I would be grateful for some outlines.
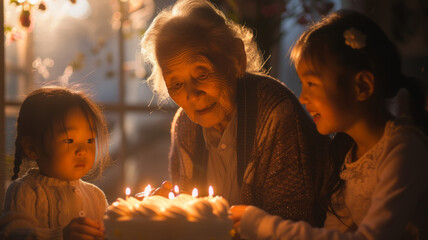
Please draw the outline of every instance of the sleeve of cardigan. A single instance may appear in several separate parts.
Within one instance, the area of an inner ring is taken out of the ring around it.
[[[271,215],[260,209],[253,206],[249,206],[242,217],[238,232],[241,237],[242,238],[250,240],[256,239],[261,240],[273,239],[284,240],[298,240],[302,239],[327,240],[343,240],[347,239],[360,240],[367,240],[360,232],[353,233],[351,232],[342,233],[337,230],[328,230],[324,228],[314,228],[304,221],[295,222],[288,220],[284,220],[278,216]]]
[[[23,213],[13,212],[4,212],[0,217],[0,239],[9,240],[27,239],[48,240],[63,240],[63,229],[61,228],[52,229],[46,228],[41,228],[37,227],[37,220]]]
[[[7,191],[5,201],[5,207],[0,219],[0,239],[62,239],[62,229],[60,228],[56,229],[40,228],[38,224],[38,213],[45,211],[37,207],[36,208],[37,201],[47,201],[43,194],[39,194],[24,182],[17,180],[10,185]]]
[[[177,127],[178,121],[179,116],[180,116],[182,111],[179,109],[175,115],[171,126],[171,144],[169,156],[169,168],[170,178],[174,185],[175,184],[179,181],[180,169],[180,152],[178,142],[176,136]]]
[[[170,156],[170,170],[171,178],[173,185],[177,185],[180,186],[180,190],[185,192],[189,192],[194,188],[190,183],[190,179],[193,173],[193,169],[192,168],[193,164],[191,159],[185,150],[178,144],[177,139],[175,139],[171,147],[172,154]]]
[[[265,123],[257,134],[259,139],[264,139],[263,142],[257,141],[259,151],[264,162],[258,165],[267,168],[266,175],[264,179],[263,185],[258,186],[262,194],[258,207],[259,207],[272,214],[278,215],[285,219],[296,220],[294,221],[303,220],[313,223],[314,219],[313,209],[314,199],[313,181],[311,173],[311,167],[308,162],[303,148],[306,143],[301,138],[302,133],[300,133],[299,122],[303,111],[296,111],[300,105],[296,106],[297,101],[293,101],[289,99],[278,104],[265,119]]]

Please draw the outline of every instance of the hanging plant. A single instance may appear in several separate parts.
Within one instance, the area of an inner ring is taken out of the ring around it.
[[[31,30],[32,18],[32,14],[31,14],[33,9],[36,8],[41,11],[46,11],[47,7],[47,5],[45,1],[41,0],[32,1],[28,0],[10,0],[10,5],[15,4],[16,6],[21,8],[20,19],[19,17],[20,25],[25,28],[29,31]],[[76,0],[70,0],[71,3],[74,4],[76,3]]]
[[[22,10],[21,15],[20,13],[20,18],[19,18],[21,26],[26,27],[24,28],[29,28],[31,25],[31,15],[29,10]]]

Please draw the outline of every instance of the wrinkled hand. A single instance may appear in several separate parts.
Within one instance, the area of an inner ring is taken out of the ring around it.
[[[230,217],[233,222],[233,228],[237,231],[241,221],[241,219],[244,213],[248,206],[246,205],[235,205],[230,208],[231,215],[230,216]]]
[[[168,181],[164,181],[161,186],[161,187],[156,188],[155,190],[151,192],[151,195],[157,195],[162,196],[168,198],[168,195],[171,191],[173,187],[172,183]]]
[[[78,218],[74,218],[63,230],[63,240],[87,240],[104,239],[104,228],[103,224],[99,221],[95,220],[85,217]]]
[[[149,195],[150,196],[157,195],[162,196],[168,198],[168,195],[171,191],[173,187],[171,182],[167,181],[164,181],[161,186],[155,189],[152,189]],[[144,192],[139,192],[141,193],[138,193],[134,196],[139,200],[143,200],[144,198]]]

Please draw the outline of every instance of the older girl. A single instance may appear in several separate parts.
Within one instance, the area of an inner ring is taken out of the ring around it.
[[[302,84],[300,99],[312,116],[319,132],[323,134],[338,133],[333,144],[340,143],[344,148],[332,147],[336,158],[332,158],[335,172],[325,188],[326,204],[329,210],[324,228],[313,228],[303,222],[294,222],[270,215],[255,207],[239,206],[232,208],[232,216],[241,236],[248,239],[427,239],[427,225],[428,163],[428,144],[426,136],[418,126],[426,131],[427,113],[424,107],[425,101],[418,102],[413,100],[409,113],[413,118],[413,125],[409,118],[397,118],[388,111],[385,100],[396,95],[400,89],[408,89],[417,94],[409,79],[405,78],[401,72],[399,55],[391,42],[377,25],[366,17],[358,13],[350,11],[342,11],[332,14],[310,28],[302,35],[292,50],[292,57]]]

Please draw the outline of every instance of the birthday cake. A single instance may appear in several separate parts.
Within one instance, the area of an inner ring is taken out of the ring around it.
[[[124,199],[120,198],[107,208],[104,222],[107,240],[140,240],[147,239],[168,240],[172,239],[177,240],[220,240],[231,239],[230,232],[232,228],[232,221],[228,218],[229,204],[224,198],[218,196],[212,197],[201,197],[197,198],[187,194],[181,194],[170,199],[160,196],[150,196],[145,198],[141,201],[131,197]]]

